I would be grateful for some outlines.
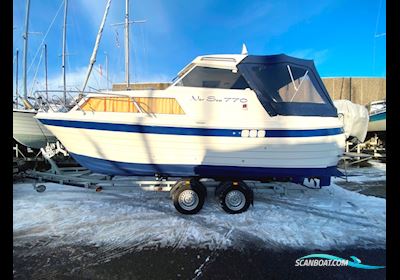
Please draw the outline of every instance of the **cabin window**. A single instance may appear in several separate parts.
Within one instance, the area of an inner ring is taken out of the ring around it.
[[[135,97],[134,99],[129,97],[91,97],[86,100],[86,102],[80,107],[85,111],[109,112],[138,113],[140,108],[142,112],[148,113],[159,114],[185,114],[183,110],[177,101],[173,98],[166,98],[144,97]]]
[[[278,92],[280,99],[279,101],[284,102],[290,102],[313,103],[324,103],[324,101],[321,97],[310,79],[308,71],[304,69],[287,65],[286,64],[288,73],[290,79],[287,84],[278,89]]]
[[[312,62],[300,59],[293,58],[283,55],[275,55],[271,56],[248,56],[241,61],[236,67],[246,80],[264,108],[270,116],[282,115],[289,116],[316,116],[337,117],[337,111],[330,98]]]
[[[211,88],[234,89],[244,89],[249,88],[249,86],[241,74],[232,72],[232,70],[197,66],[179,81],[175,86],[196,87]]]
[[[270,64],[272,65],[255,64],[249,67],[245,70],[250,70],[253,77],[259,84],[261,89],[270,96],[273,101],[278,103],[282,102],[287,103],[325,103],[325,101],[318,92],[310,78],[311,74],[308,69],[281,63],[283,64]]]

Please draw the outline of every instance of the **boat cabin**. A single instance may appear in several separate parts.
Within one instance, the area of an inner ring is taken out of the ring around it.
[[[177,88],[202,88],[213,89],[214,94],[218,89],[231,90],[244,90],[249,89],[255,92],[256,96],[267,113],[271,116],[281,115],[286,116],[308,116],[337,117],[337,111],[316,69],[312,60],[300,59],[281,54],[279,55],[260,56],[254,55],[223,55],[199,56],[182,70],[174,80],[172,84],[160,91],[172,91]],[[129,112],[136,113],[144,111],[156,114],[184,114],[185,112],[175,98],[155,97],[143,97],[121,96],[112,97],[108,96],[89,96],[80,109],[104,112]]]

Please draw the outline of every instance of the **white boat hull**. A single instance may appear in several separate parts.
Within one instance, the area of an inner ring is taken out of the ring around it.
[[[127,117],[122,115],[120,124],[113,122],[97,122],[59,120],[64,114],[52,114],[52,118],[40,119],[62,142],[72,156],[83,165],[94,171],[105,174],[118,175],[145,175],[164,174],[170,176],[191,176],[214,177],[233,176],[251,178],[264,178],[272,176],[302,176],[306,174],[316,176],[335,171],[337,162],[344,149],[345,137],[339,123],[331,128],[318,127],[319,118],[312,118],[298,119],[291,125],[297,129],[275,129],[280,124],[274,121],[274,127],[263,129],[257,129],[257,137],[242,137],[243,128],[227,129],[186,126],[171,126],[171,119],[169,126],[154,125],[156,121],[146,124],[126,123]],[[291,127],[287,117],[283,119],[282,127]],[[314,129],[310,129],[310,123],[315,123]],[[331,118],[332,125],[338,121]],[[299,130],[299,125],[303,126],[304,130]]]
[[[27,147],[36,149],[40,149],[41,147],[45,147],[48,142],[51,143],[57,141],[57,138],[44,126],[36,119],[33,117],[38,113],[34,111],[22,110],[13,110],[13,138],[19,143]]]
[[[337,116],[337,111],[319,78],[312,62],[282,55],[266,56],[233,55],[228,57],[222,56],[198,57],[178,74],[178,79],[166,90],[143,90],[89,94],[67,113],[41,113],[36,116],[61,142],[75,160],[94,172],[112,175],[124,175],[147,176],[156,174],[172,177],[200,177],[224,179],[230,178],[258,180],[278,178],[300,183],[306,178],[320,178],[320,186],[330,185],[330,176],[342,175],[335,167],[344,151],[345,137],[343,126]]]

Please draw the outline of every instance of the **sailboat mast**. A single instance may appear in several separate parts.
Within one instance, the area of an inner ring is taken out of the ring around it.
[[[18,66],[19,62],[18,58],[19,54],[19,50],[17,48],[16,53],[16,108],[18,108],[18,102],[19,98],[18,89]]]
[[[90,61],[87,73],[82,90],[82,95],[87,85],[93,66],[96,61],[97,52],[102,35],[102,34],[106,20],[109,9],[110,8],[111,0],[108,0],[106,7],[101,24],[97,35],[95,44]]]
[[[109,90],[109,77],[108,73],[109,75],[108,68],[108,55],[106,52],[105,56],[106,60],[106,74],[107,86],[107,90]]]
[[[62,64],[63,82],[63,96],[64,104],[66,104],[66,77],[65,64],[66,46],[66,30],[67,18],[67,14],[68,0],[64,0],[64,16],[63,35],[63,40],[62,59]]]
[[[126,0],[125,2],[126,6],[125,19],[125,80],[127,88],[128,90],[130,85],[129,76],[129,0]]]
[[[44,44],[45,60],[45,81],[46,97],[46,102],[48,102],[48,84],[47,67],[47,44]]]
[[[26,0],[26,7],[25,26],[25,30],[23,34],[24,43],[24,47],[23,52],[24,52],[23,61],[23,92],[24,100],[27,101],[27,60],[28,40],[28,36],[29,18],[30,4],[30,0]],[[25,107],[28,105],[24,103]]]
[[[125,21],[120,23],[113,24],[111,24],[115,26],[118,25],[124,25],[125,33],[124,39],[125,53],[125,77],[126,89],[129,90],[130,86],[130,69],[129,65],[130,63],[129,54],[130,50],[129,33],[129,25],[133,23],[142,23],[146,22],[145,20],[135,21],[130,21],[129,18],[129,0],[125,0]]]

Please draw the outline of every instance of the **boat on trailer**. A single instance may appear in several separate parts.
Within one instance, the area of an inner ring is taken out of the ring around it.
[[[207,191],[199,179],[208,177],[222,182],[215,191],[223,209],[229,213],[239,213],[247,210],[253,198],[253,193],[243,180],[255,180],[259,181],[280,180],[303,184],[305,179],[316,179],[320,187],[330,185],[331,176],[342,176],[336,166],[345,148],[345,135],[335,107],[312,61],[282,55],[241,55],[210,55],[197,57],[179,73],[170,86],[162,90],[107,91],[87,94],[74,108],[67,112],[39,112],[35,117],[60,140],[69,153],[78,163],[94,172],[108,175],[137,176],[182,177],[170,191],[176,209],[183,214],[195,214],[202,208]]]

